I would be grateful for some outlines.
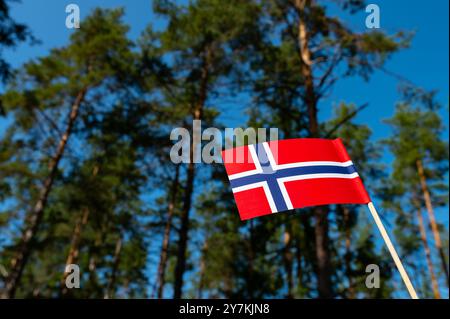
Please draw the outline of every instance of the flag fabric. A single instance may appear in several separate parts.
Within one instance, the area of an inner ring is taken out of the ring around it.
[[[241,220],[250,219],[256,217],[283,211],[310,206],[333,204],[366,204],[371,201],[359,176],[340,139],[298,138],[266,142],[224,150],[222,156]]]

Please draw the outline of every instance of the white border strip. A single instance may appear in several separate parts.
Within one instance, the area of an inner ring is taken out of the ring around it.
[[[300,180],[312,179],[329,178],[335,178],[352,179],[360,176],[356,172],[351,174],[329,173],[324,173],[310,174],[290,176],[282,178],[278,178],[277,181],[279,185],[282,190],[287,191],[283,183],[293,181]],[[258,182],[238,187],[232,188],[233,193],[244,191],[259,187],[268,186],[266,181],[261,181],[263,182]]]
[[[267,182],[263,181],[264,182],[259,182],[238,187],[232,189],[232,192],[235,193],[248,190],[257,188],[262,187],[264,191],[270,207],[271,208],[271,212],[273,213],[277,212],[276,206],[275,204]]]
[[[268,143],[267,142],[263,142],[265,143],[262,143],[263,147],[265,150],[268,157],[269,162],[272,168],[272,169],[277,170],[278,165],[277,164],[275,160],[272,152],[270,148]]]
[[[262,182],[251,183],[253,184],[248,184],[246,185],[233,188],[232,189],[233,193],[235,193],[252,189],[260,187],[263,187],[265,183],[267,186],[267,182],[265,181],[260,181]]]
[[[291,201],[285,185],[285,182],[300,180],[312,179],[329,178],[335,178],[352,179],[360,176],[356,172],[351,174],[328,173],[310,174],[291,176],[277,179],[277,182],[280,188],[284,200],[288,209],[291,210],[293,209],[293,205]],[[273,213],[277,212],[276,206],[269,188],[267,182],[263,181],[234,188],[232,190],[233,193],[236,193],[256,188],[263,187],[265,194],[272,212]]]
[[[291,176],[280,178],[276,180],[280,183],[283,183],[291,181],[310,179],[331,178],[338,178],[351,179],[355,178],[359,176],[357,172],[355,172],[351,174],[331,173],[324,173],[310,174]]]
[[[308,161],[306,162],[301,162],[276,165],[276,169],[282,169],[299,167],[318,166],[331,166],[346,167],[354,164],[353,163],[352,161],[341,162],[327,161]]]
[[[351,179],[355,178],[359,176],[357,172],[351,174],[329,173],[308,174],[302,175],[291,176],[277,179],[277,182],[281,191],[284,200],[288,209],[291,210],[293,209],[293,205],[291,201],[285,185],[285,182],[300,180],[312,179],[329,178],[336,178]]]
[[[281,191],[283,198],[288,209],[291,210],[293,209],[293,205],[290,199],[289,195],[285,186],[284,182],[283,182],[278,179],[277,182]]]
[[[244,177],[262,173],[263,171],[261,165],[257,156],[256,151],[254,145],[248,145],[248,148],[254,164],[255,164],[256,169],[243,172],[230,175],[229,176],[229,180],[231,180]]]
[[[351,160],[345,162],[325,161],[310,161],[291,163],[278,165],[275,161],[273,154],[267,142],[262,143],[262,144],[268,156],[268,158],[273,170],[278,170],[283,169],[300,167],[321,166],[331,166],[346,167],[354,164]],[[262,168],[257,155],[255,148],[253,144],[248,145],[249,151],[256,169],[239,173],[233,174],[229,176],[229,180],[230,180],[262,173]]]

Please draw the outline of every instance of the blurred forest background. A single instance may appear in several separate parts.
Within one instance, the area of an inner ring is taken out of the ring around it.
[[[204,127],[228,127],[226,116],[245,117],[244,127],[277,127],[281,138],[308,137],[342,138],[389,230],[421,298],[448,298],[448,219],[436,218],[438,211],[448,215],[448,126],[448,105],[436,99],[437,92],[424,89],[385,69],[385,63],[414,40],[414,29],[390,33],[382,29],[352,30],[344,17],[365,9],[366,3],[359,0],[246,0],[152,1],[153,12],[166,22],[163,29],[148,25],[138,39],[130,39],[123,9],[93,9],[81,22],[81,28],[73,32],[68,43],[13,69],[1,51],[27,43],[40,44],[32,29],[11,17],[11,1],[0,0],[0,75],[4,85],[0,97],[0,207],[0,295],[4,298],[37,298],[60,297],[87,298],[388,298],[408,297],[393,262],[364,206],[334,205],[302,209],[240,222],[223,164],[173,164],[169,158],[171,130],[176,127],[190,128],[193,119],[201,119]],[[350,100],[334,105],[333,114],[327,121],[318,118],[324,99],[344,77],[366,82],[378,70],[398,80],[398,102],[392,108],[391,118],[379,118],[380,124],[390,127],[391,135],[381,139],[371,138],[373,128],[354,119],[362,111],[378,117],[371,103],[357,105]],[[65,289],[65,264],[78,264],[81,272],[81,289]],[[365,284],[367,264],[380,265],[381,289],[368,289]],[[252,103],[224,103],[244,92]],[[335,5],[343,15],[329,15],[327,5]]]

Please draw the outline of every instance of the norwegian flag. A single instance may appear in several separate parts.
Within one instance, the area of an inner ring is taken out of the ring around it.
[[[241,219],[244,220],[273,213],[310,206],[333,204],[367,204],[371,201],[359,176],[340,139],[335,140],[312,138],[302,138],[300,139],[290,139],[267,142],[229,149],[222,152],[222,156]]]

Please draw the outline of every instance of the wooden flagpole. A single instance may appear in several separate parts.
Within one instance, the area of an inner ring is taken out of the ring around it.
[[[368,202],[368,207],[382,236],[395,263],[405,284],[412,299],[419,299],[413,286],[394,247],[386,231],[372,202]]]

